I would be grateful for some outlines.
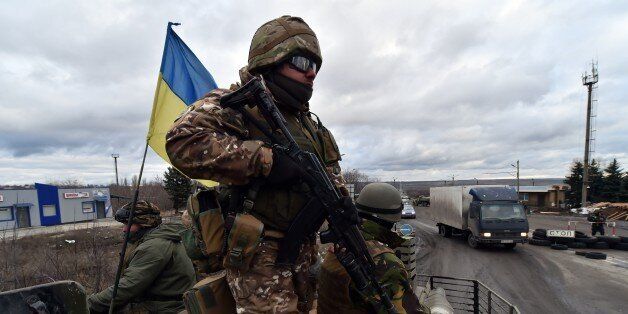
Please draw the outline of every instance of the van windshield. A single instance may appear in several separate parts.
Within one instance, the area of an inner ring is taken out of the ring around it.
[[[482,219],[520,219],[525,218],[524,210],[522,205],[516,204],[486,204],[481,206],[482,214]]]

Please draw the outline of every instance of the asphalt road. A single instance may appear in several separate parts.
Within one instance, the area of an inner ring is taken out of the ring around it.
[[[436,224],[429,216],[425,208],[417,207],[417,219],[405,220],[415,227],[419,238],[419,247],[417,253],[417,273],[475,279],[481,281],[517,307],[523,313],[628,313],[628,251],[602,250],[609,255],[606,261],[588,259],[574,254],[574,250],[559,251],[544,247],[528,245],[519,245],[512,251],[495,248],[471,249],[462,238],[444,238],[438,235]],[[560,225],[563,220],[557,220],[556,224]],[[549,223],[544,218],[543,223]]]

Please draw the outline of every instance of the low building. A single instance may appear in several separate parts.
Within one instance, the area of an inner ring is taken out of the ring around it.
[[[34,188],[26,189],[0,189],[0,230],[38,226],[49,226],[108,217],[112,217],[111,205],[109,188],[60,188],[56,186],[36,183]]]
[[[557,185],[533,186],[520,186],[519,191],[519,198],[522,204],[529,206],[527,207],[546,208],[565,208],[565,192],[570,189],[570,186],[565,184],[555,184]]]

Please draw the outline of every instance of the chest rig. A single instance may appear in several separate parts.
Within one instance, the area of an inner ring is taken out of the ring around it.
[[[229,188],[230,200],[229,208],[238,208],[250,213],[263,222],[266,229],[281,231],[287,230],[296,214],[306,205],[309,199],[309,188],[305,183],[301,182],[283,186],[263,184],[263,180],[258,180],[246,186],[233,187]],[[325,128],[317,117],[315,122],[311,117],[311,113],[292,110],[282,110],[288,128],[300,148],[315,154],[324,165],[328,166],[336,164],[341,158],[336,144],[330,132]],[[271,141],[257,126],[268,126],[262,115],[256,107],[247,109],[251,118],[258,121],[243,120],[249,133],[248,140],[259,140],[270,145]],[[276,129],[273,133],[281,135]]]

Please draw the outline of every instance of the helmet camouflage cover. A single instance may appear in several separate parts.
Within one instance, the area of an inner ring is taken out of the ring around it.
[[[133,216],[132,223],[138,224],[143,227],[155,227],[161,224],[162,220],[160,214],[160,209],[155,205],[149,202],[141,200],[137,202]],[[132,203],[127,203],[115,213],[115,220],[123,223],[127,223],[130,215],[130,210],[132,206]]]
[[[300,18],[286,15],[270,21],[262,25],[253,36],[249,52],[248,63],[248,70],[253,74],[260,74],[266,69],[278,64],[294,53],[299,51],[307,55],[316,61],[319,69],[322,62],[322,57],[318,41],[316,35],[306,23]]]
[[[401,218],[401,213],[403,205],[400,192],[394,187],[387,183],[370,183],[361,190],[358,198],[356,201],[356,205],[358,212],[381,219],[385,221],[394,223],[399,221]]]

